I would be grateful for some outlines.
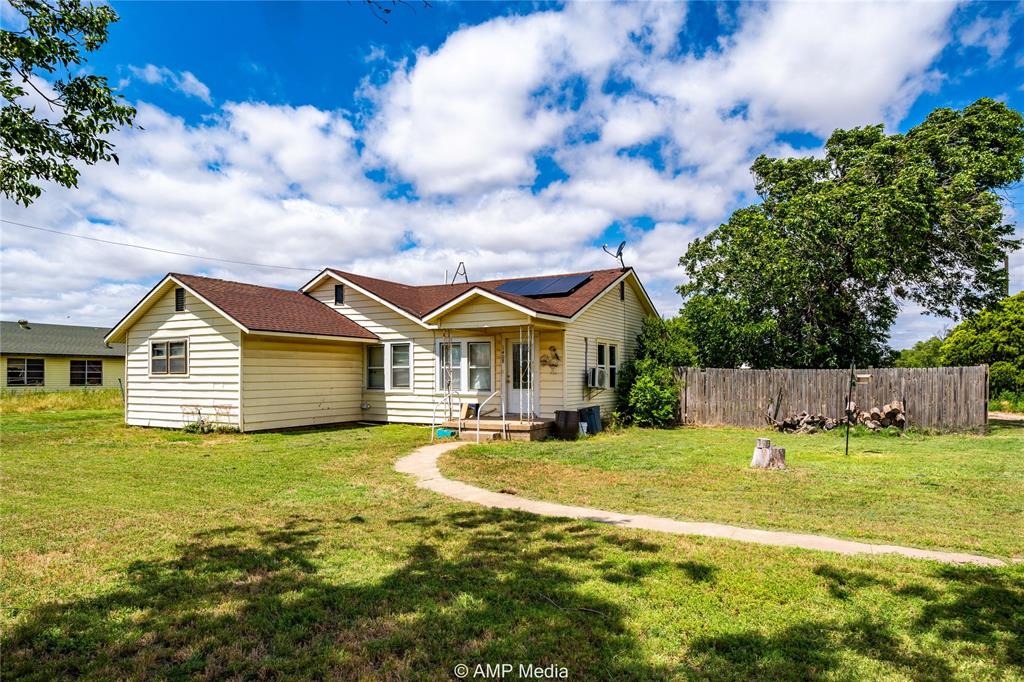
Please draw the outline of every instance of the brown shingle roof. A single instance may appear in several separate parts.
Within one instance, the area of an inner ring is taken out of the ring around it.
[[[570,319],[625,272],[619,268],[535,277],[511,278],[452,284],[413,286],[364,276],[335,269],[327,268],[333,272],[420,319],[473,288],[479,288],[504,299],[536,312]],[[590,279],[576,290],[564,296],[533,298],[510,294],[496,290],[502,284],[519,279],[545,279],[559,277],[567,274],[581,274],[590,275]]]
[[[378,338],[375,334],[321,302],[301,292],[254,285],[186,274],[169,273],[175,278],[250,330],[372,339]]]

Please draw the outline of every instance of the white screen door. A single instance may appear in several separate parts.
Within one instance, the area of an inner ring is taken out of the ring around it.
[[[506,375],[507,395],[506,408],[509,413],[518,414],[528,414],[532,405],[534,413],[537,406],[531,403],[529,395],[531,384],[531,374],[529,364],[529,344],[509,340],[508,345],[506,368]]]

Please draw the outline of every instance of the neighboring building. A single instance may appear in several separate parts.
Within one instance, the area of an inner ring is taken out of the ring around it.
[[[4,378],[3,390],[60,390],[102,388],[117,388],[124,376],[125,344],[108,344],[104,339],[107,328],[35,323],[22,320],[0,322],[0,370]]]
[[[458,415],[461,404],[485,404],[482,415],[524,420],[550,419],[556,410],[599,405],[605,418],[611,414],[619,365],[632,355],[643,317],[658,314],[634,271],[629,268],[530,278],[413,287],[327,268],[296,292],[171,272],[108,333],[107,342],[127,342],[127,424],[176,428],[201,416],[248,431],[360,420],[429,424]]]

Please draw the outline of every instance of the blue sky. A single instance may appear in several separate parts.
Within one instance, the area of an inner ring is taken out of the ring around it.
[[[185,271],[288,287],[300,285],[310,269],[329,265],[412,282],[437,282],[461,260],[474,278],[611,266],[599,245],[627,239],[626,262],[637,267],[663,314],[672,314],[680,303],[673,289],[683,276],[675,264],[690,240],[710,230],[752,199],[748,165],[757,154],[814,154],[831,129],[883,122],[892,130],[906,130],[937,106],[961,107],[985,95],[1024,110],[1024,7],[1021,3],[927,4],[550,4],[450,3],[398,6],[385,24],[360,2],[258,3],[113,2],[121,17],[105,47],[89,59],[89,70],[105,75],[139,108],[139,127],[116,134],[121,165],[85,168],[79,190],[50,189],[29,209],[2,204],[7,218],[106,239],[287,267],[295,270],[233,266],[138,251],[3,227],[2,313],[5,319],[111,324],[166,271]],[[901,348],[950,324],[907,309],[894,330],[893,344]],[[1014,292],[1024,286],[1024,260],[1018,252],[1012,262]],[[1019,188],[1009,194],[1011,218],[1024,197]],[[4,26],[15,19],[3,4]]]

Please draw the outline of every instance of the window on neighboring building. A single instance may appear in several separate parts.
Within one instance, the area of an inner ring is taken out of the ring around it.
[[[186,340],[175,340],[173,341],[157,341],[151,342],[151,366],[150,373],[155,375],[164,374],[188,374],[187,344]]]
[[[334,287],[334,302],[336,305],[340,305],[344,304],[344,284],[336,284]]]
[[[175,311],[180,312],[185,311],[185,290],[179,287],[175,289]]]
[[[410,344],[405,343],[390,344],[391,356],[391,389],[410,389],[411,365]]]
[[[9,358],[7,362],[7,386],[43,386],[45,370],[44,360],[40,358]]]
[[[382,344],[367,347],[367,388],[373,390],[385,390],[385,348]]]
[[[101,386],[103,382],[102,373],[102,360],[70,360],[70,385],[75,386]]]
[[[491,371],[492,355],[490,342],[468,342],[468,385],[471,390],[486,391],[491,391]]]

